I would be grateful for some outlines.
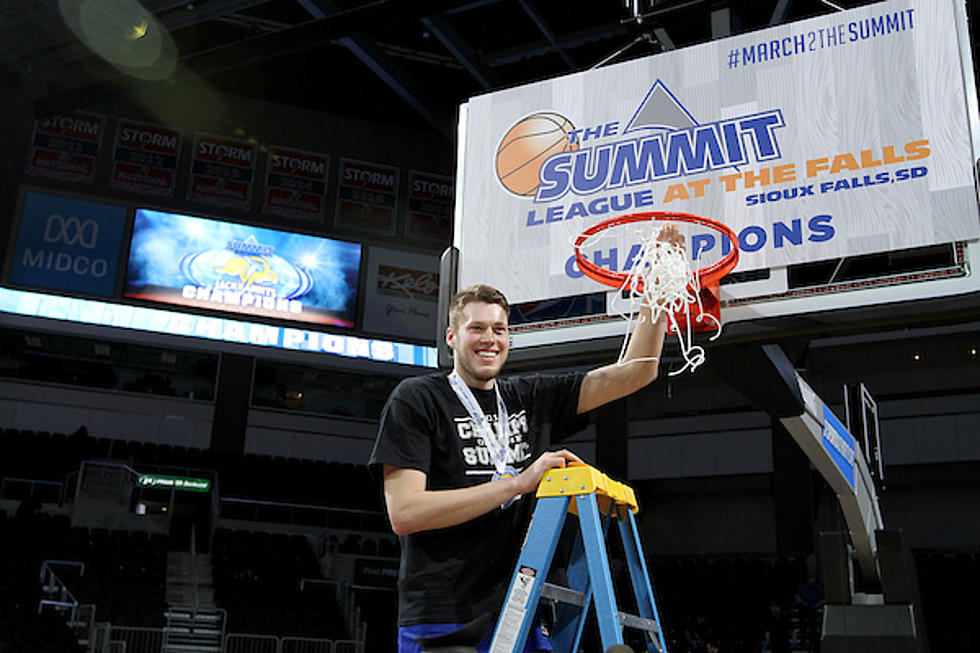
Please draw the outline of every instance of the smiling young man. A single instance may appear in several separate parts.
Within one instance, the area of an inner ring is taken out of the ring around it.
[[[666,328],[664,319],[652,322],[648,308],[643,310],[623,360],[645,359],[628,364],[613,364],[583,372],[498,378],[509,352],[508,302],[500,292],[483,284],[461,290],[451,302],[446,341],[454,353],[454,369],[449,376],[439,373],[406,379],[394,390],[382,413],[379,434],[368,464],[383,474],[387,513],[401,544],[399,583],[399,653],[416,653],[422,649],[414,640],[449,633],[486,613],[498,612],[530,518],[534,493],[544,471],[580,459],[569,451],[548,449],[584,426],[583,413],[639,390],[655,378]],[[525,651],[552,650],[542,634],[531,632]],[[681,237],[669,227],[659,237],[677,242]],[[478,649],[485,652],[491,632]]]

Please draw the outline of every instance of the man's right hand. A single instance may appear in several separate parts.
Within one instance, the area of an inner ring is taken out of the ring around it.
[[[545,452],[518,476],[497,482],[486,482],[473,486],[443,490],[427,490],[427,474],[419,470],[384,466],[384,491],[389,519],[395,533],[401,535],[457,525],[472,520],[508,502],[516,496],[535,492],[540,479],[550,469],[563,467],[570,462],[582,462],[580,458],[569,450]]]
[[[517,476],[517,482],[518,494],[527,494],[536,491],[541,479],[549,469],[565,467],[569,462],[584,463],[577,455],[566,449],[558,451],[547,451],[542,454],[526,469]]]

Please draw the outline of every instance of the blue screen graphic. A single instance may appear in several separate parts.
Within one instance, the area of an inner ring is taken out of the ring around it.
[[[123,296],[158,302],[343,327],[355,327],[361,248],[359,244],[253,226],[139,208],[135,213],[133,232]]]

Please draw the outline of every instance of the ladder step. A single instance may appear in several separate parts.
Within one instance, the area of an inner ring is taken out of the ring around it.
[[[585,605],[585,595],[581,592],[576,591],[569,588],[545,582],[542,587],[541,592],[541,598],[550,599],[559,602],[582,607]]]
[[[656,621],[627,613],[619,612],[617,615],[620,623],[625,626],[635,629],[645,631],[654,634],[660,633],[660,628]]]

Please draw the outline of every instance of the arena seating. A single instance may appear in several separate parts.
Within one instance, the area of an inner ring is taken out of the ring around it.
[[[97,605],[97,619],[124,626],[163,627],[168,537],[135,531],[73,528],[65,511],[55,515],[36,506],[15,516],[13,505],[29,506],[32,493],[50,508],[62,498],[61,487],[83,460],[113,460],[141,469],[155,466],[215,471],[223,497],[367,511],[374,515],[370,529],[358,530],[330,512],[328,520],[336,530],[326,535],[324,550],[341,555],[397,557],[397,547],[383,518],[381,497],[376,483],[362,466],[252,455],[232,456],[190,448],[90,436],[82,430],[71,435],[5,428],[0,439],[0,478],[4,483],[5,510],[0,510],[0,652],[75,651],[71,630],[48,611],[37,617],[40,564],[49,559],[84,561],[86,573],[69,566],[57,571],[80,602]],[[272,511],[251,530],[218,528],[214,534],[212,554],[215,600],[228,611],[227,632],[338,639],[350,638],[333,586],[327,583],[308,537],[273,533],[279,513]],[[793,605],[793,591],[807,577],[804,554],[660,555],[650,551],[650,568],[666,631],[676,650],[685,650],[684,630],[701,615],[728,650],[758,650],[762,644],[769,605],[781,604],[790,624],[792,636],[801,650],[812,650],[816,642]],[[914,550],[928,633],[947,650],[979,650],[977,630],[964,627],[980,620],[970,589],[980,581],[980,550]],[[295,524],[303,524],[302,510],[282,509]],[[380,593],[364,600],[392,602],[392,595]],[[311,520],[323,520],[323,511],[309,510]],[[243,515],[230,515],[240,526]]]
[[[216,603],[228,612],[228,631],[243,633],[270,633],[278,635],[295,635],[331,639],[346,639],[350,637],[332,588],[322,583],[301,583],[305,580],[324,580],[307,537],[300,535],[275,534],[219,528],[215,533],[212,551]]]

